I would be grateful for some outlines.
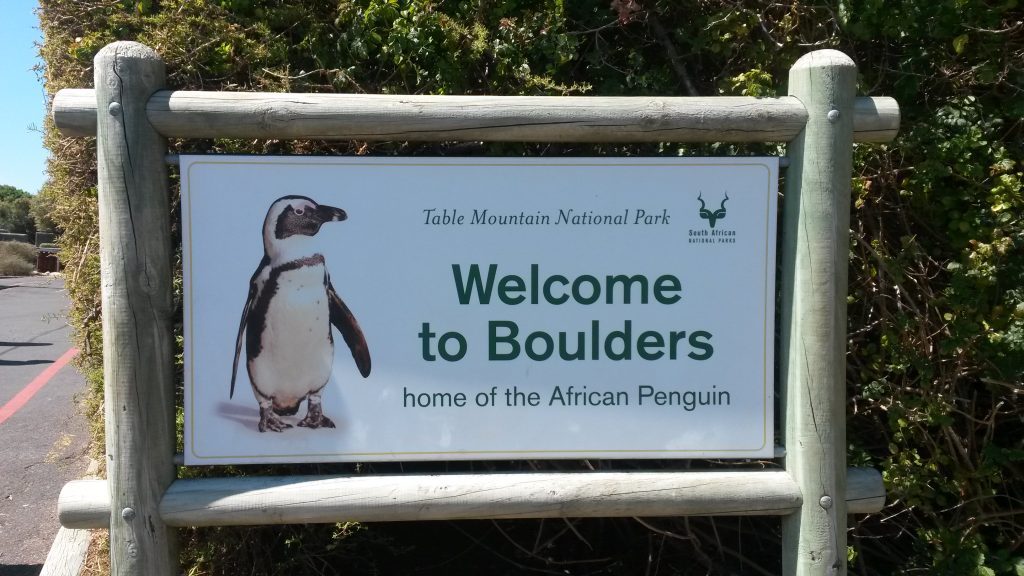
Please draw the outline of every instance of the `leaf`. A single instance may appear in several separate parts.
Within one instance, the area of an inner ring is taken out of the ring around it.
[[[968,34],[965,33],[960,35],[953,39],[952,43],[954,49],[957,54],[961,54],[964,50],[967,44],[969,39]]]

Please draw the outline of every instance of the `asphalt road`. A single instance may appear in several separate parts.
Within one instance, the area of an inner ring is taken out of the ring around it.
[[[71,350],[70,331],[64,317],[68,302],[62,277],[0,277],[0,576],[25,576],[38,574],[59,527],[56,510],[57,495],[66,481],[82,477],[89,463],[87,455],[88,432],[85,420],[76,404],[76,396],[85,391],[84,379],[70,363],[59,368],[59,360]]]

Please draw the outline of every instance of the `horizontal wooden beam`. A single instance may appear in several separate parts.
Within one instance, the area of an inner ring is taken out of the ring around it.
[[[508,141],[535,142],[789,142],[806,124],[807,111],[797,98],[707,97],[584,97],[534,96],[439,96],[233,92],[158,91],[148,100],[147,117],[158,133],[170,138],[308,139],[384,141]],[[896,100],[887,97],[857,98],[854,122],[855,142],[888,142],[896,136],[901,118]],[[96,99],[92,89],[63,89],[55,95],[52,111],[55,123],[64,136],[93,136],[96,132]]]
[[[389,521],[458,519],[734,515],[787,515],[797,510],[803,500],[794,480],[783,470],[745,471],[533,473],[435,475],[245,477],[178,480],[171,485],[159,506],[162,519],[170,526],[210,526]],[[109,521],[109,498],[105,480],[81,480],[68,483],[61,492],[58,507],[61,524],[70,528],[105,528]],[[848,472],[847,502],[851,513],[878,512],[884,504],[885,494],[880,473],[872,469],[852,468]]]
[[[75,529],[108,528],[110,517],[110,499],[108,485],[108,481],[104,479],[83,479],[71,481],[64,485],[58,498],[58,516],[62,526]]]

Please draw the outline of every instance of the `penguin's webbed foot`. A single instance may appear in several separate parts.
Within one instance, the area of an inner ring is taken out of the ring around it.
[[[301,427],[307,427],[313,429],[322,427],[325,428],[336,428],[335,423],[329,418],[320,413],[316,419],[311,414],[307,414],[307,416],[296,425]]]
[[[258,425],[258,429],[260,433],[270,430],[276,432],[280,432],[293,426],[285,422],[274,412],[272,408],[265,408],[261,406],[260,411],[260,421]]]
[[[321,396],[319,392],[309,394],[307,406],[307,414],[304,419],[299,422],[298,426],[312,429],[321,428],[336,428],[335,423],[329,418],[324,415],[322,409]]]

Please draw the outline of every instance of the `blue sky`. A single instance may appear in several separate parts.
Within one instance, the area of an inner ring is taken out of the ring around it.
[[[0,5],[0,61],[0,102],[3,106],[4,115],[0,120],[0,183],[15,186],[34,194],[38,192],[45,180],[45,161],[48,154],[42,144],[43,119],[46,112],[46,98],[42,83],[32,69],[39,61],[35,44],[43,42],[34,11],[37,6],[36,0],[1,0]]]

